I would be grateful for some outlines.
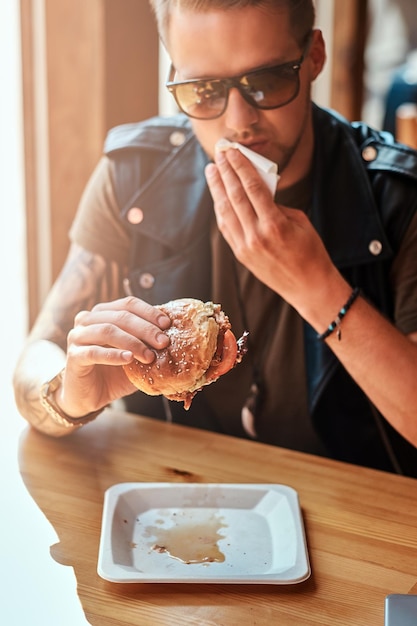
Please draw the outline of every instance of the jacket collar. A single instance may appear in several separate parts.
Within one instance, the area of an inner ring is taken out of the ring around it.
[[[139,207],[143,213],[143,221],[133,228],[151,239],[159,242],[168,248],[179,251],[184,247],[206,228],[212,214],[209,191],[204,176],[204,168],[209,160],[189,128],[184,129],[184,142],[163,155],[162,161],[148,181],[129,202],[122,211],[129,222],[129,209],[134,206]],[[195,210],[199,205],[204,205],[206,210]]]
[[[334,263],[340,268],[387,259],[392,256],[392,251],[382,225],[370,183],[367,168],[378,166],[363,159],[363,153],[372,140],[363,137],[358,148],[358,140],[351,125],[339,116],[313,105],[313,119],[315,139],[313,174],[313,195],[311,211],[311,220],[319,233]],[[130,206],[140,206],[145,218],[137,227],[142,234],[170,248],[180,249],[199,232],[206,228],[212,212],[210,196],[203,172],[208,159],[189,126],[185,125],[181,130],[185,138],[184,142],[170,151],[165,151],[163,159],[151,178],[131,200],[122,212],[127,216]],[[204,205],[207,210],[199,211],[194,209],[199,205]],[[375,254],[375,244],[379,252]]]

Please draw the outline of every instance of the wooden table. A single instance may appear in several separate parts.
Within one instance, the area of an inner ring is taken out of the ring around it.
[[[417,481],[264,445],[130,415],[117,410],[107,410],[100,418],[67,438],[53,440],[27,428],[22,435],[19,453],[20,470],[28,491],[55,529],[60,541],[51,547],[52,558],[57,562],[74,568],[78,594],[88,623],[98,626],[164,625],[227,626],[259,625],[383,626],[385,596],[390,593],[417,593]],[[303,514],[312,569],[312,576],[303,583],[292,585],[181,584],[113,583],[101,579],[96,572],[104,491],[114,483],[131,482],[278,483],[289,485],[298,491]]]

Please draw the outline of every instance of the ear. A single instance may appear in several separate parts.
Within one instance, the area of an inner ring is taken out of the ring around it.
[[[310,74],[311,81],[314,81],[322,71],[326,60],[326,54],[325,43],[323,38],[322,31],[318,29],[314,29],[312,35],[312,39],[308,55],[310,69],[311,75]]]

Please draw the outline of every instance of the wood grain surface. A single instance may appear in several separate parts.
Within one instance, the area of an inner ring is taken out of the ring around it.
[[[55,440],[28,429],[22,435],[19,452],[19,466],[26,487],[57,533],[60,542],[45,548],[58,563],[74,568],[78,594],[87,619],[93,626],[161,625],[228,626],[259,625],[382,626],[384,619],[384,599],[388,593],[417,593],[417,480],[353,466],[278,448],[130,415],[116,410],[107,410],[100,418],[67,438]],[[104,491],[112,485],[121,482],[273,483],[287,484],[298,491],[303,515],[312,570],[310,580],[294,585],[258,585],[111,583],[98,577],[97,564]]]

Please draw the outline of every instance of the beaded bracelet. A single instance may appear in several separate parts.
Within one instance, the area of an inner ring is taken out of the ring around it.
[[[335,329],[337,329],[337,337],[340,342],[341,338],[341,322],[343,318],[359,295],[360,293],[360,288],[355,288],[352,292],[349,298],[345,304],[340,310],[338,314],[335,319],[322,334],[318,334],[316,339],[322,340],[326,339],[330,335],[332,334]]]

